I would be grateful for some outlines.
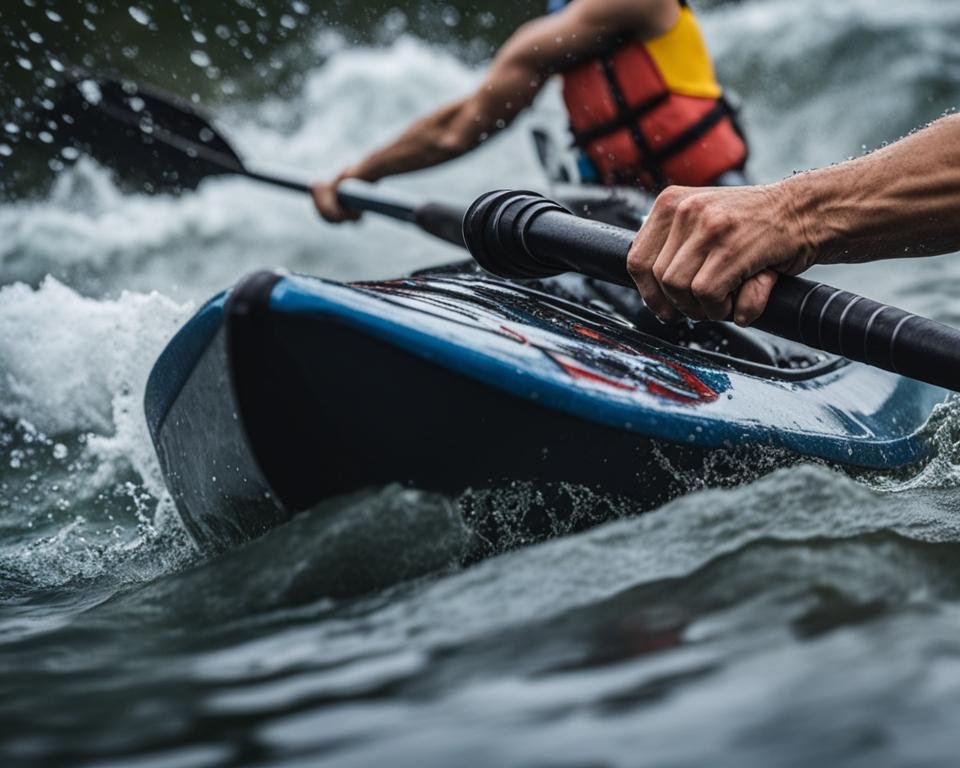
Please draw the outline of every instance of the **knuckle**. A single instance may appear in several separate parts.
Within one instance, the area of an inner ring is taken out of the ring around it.
[[[699,212],[697,225],[709,234],[713,234],[718,232],[722,225],[719,215],[712,209],[708,207]]]
[[[677,186],[670,186],[665,189],[658,195],[652,210],[659,210],[662,212],[673,212],[681,201],[683,197]]]
[[[718,236],[723,234],[729,229],[730,223],[729,216],[723,211],[706,203],[699,213],[697,225],[709,234]]]
[[[672,292],[686,292],[689,288],[689,284],[682,276],[673,270],[667,270],[660,281],[664,287]]]
[[[699,217],[703,210],[703,204],[700,199],[700,196],[689,196],[678,203],[676,210],[677,217],[683,220],[690,220]]]
[[[652,267],[652,273],[657,282],[662,284],[668,268],[666,264],[658,260]]]
[[[627,270],[631,276],[636,277],[644,272],[645,260],[642,251],[635,242],[634,246],[629,251],[626,264]]]
[[[708,276],[699,273],[692,281],[690,287],[691,293],[697,298],[704,301],[716,302],[721,301],[725,298],[723,294],[722,290],[717,281]]]

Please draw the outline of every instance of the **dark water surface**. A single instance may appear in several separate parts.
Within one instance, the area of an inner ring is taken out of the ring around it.
[[[928,426],[938,448],[931,464],[907,476],[851,478],[813,465],[778,471],[737,489],[699,489],[653,512],[460,567],[468,535],[458,501],[392,487],[326,505],[223,557],[205,562],[193,551],[163,490],[139,405],[147,373],[160,348],[200,301],[255,267],[280,266],[340,279],[390,276],[451,258],[453,251],[394,223],[373,219],[337,230],[318,223],[303,198],[234,179],[217,179],[178,199],[122,194],[103,170],[64,151],[48,105],[67,70],[110,67],[206,102],[251,162],[306,177],[328,175],[390,136],[406,119],[475,85],[484,59],[513,26],[536,11],[534,2],[256,2],[54,2],[11,0],[0,9],[0,425],[0,764],[131,766],[308,765],[658,766],[747,765],[955,765],[960,682],[960,423],[951,403]],[[741,92],[754,145],[753,173],[766,180],[861,153],[940,115],[960,102],[960,8],[953,0],[880,3],[873,0],[747,0],[699,5],[724,80]],[[561,134],[564,124],[555,88],[515,130],[459,163],[395,182],[401,189],[463,198],[495,187],[543,185],[526,133],[535,123]],[[949,258],[823,270],[823,278],[949,321],[960,322],[960,262]]]

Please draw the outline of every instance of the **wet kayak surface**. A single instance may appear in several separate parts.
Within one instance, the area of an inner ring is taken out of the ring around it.
[[[928,464],[908,471],[844,474],[813,464],[767,472],[744,466],[749,484],[716,489],[708,472],[676,477],[690,492],[646,514],[579,488],[563,488],[564,506],[588,514],[613,502],[621,519],[576,534],[516,548],[465,568],[472,510],[482,507],[509,524],[539,499],[521,484],[457,498],[389,485],[324,503],[263,537],[211,559],[195,551],[164,489],[141,407],[148,372],[165,344],[206,298],[256,268],[286,268],[335,280],[382,279],[457,258],[456,250],[371,215],[357,225],[333,229],[316,222],[308,200],[234,179],[209,180],[193,195],[160,198],[124,193],[93,163],[55,155],[26,115],[26,99],[62,67],[109,65],[204,101],[252,164],[289,173],[327,175],[391,136],[400,122],[470,88],[492,46],[535,4],[353,4],[343,9],[261,0],[231,12],[142,2],[56,9],[25,5],[0,19],[3,47],[11,53],[0,131],[0,185],[0,742],[3,765],[638,765],[952,765],[955,761],[954,715],[960,696],[960,414],[952,401],[939,408],[926,428],[936,449]],[[871,2],[748,0],[698,5],[722,79],[741,94],[753,145],[753,173],[762,181],[856,155],[942,114],[960,98],[957,48],[960,10],[947,0],[925,0],[902,8]],[[563,135],[558,93],[551,89],[511,133],[452,166],[395,181],[397,188],[430,196],[449,189],[464,201],[491,188],[544,186],[527,133],[536,124]],[[954,324],[960,323],[960,261],[945,258],[820,270],[822,279]],[[462,461],[470,461],[470,437],[463,435]]]

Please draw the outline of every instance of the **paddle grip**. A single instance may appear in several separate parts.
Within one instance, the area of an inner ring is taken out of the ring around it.
[[[960,391],[960,331],[930,319],[827,285],[796,277],[780,276],[765,310],[754,326],[773,334],[800,342],[815,348],[956,391]]]
[[[949,389],[960,391],[960,332],[942,324],[854,294],[797,277],[780,276],[765,310],[753,325],[774,335]],[[489,272],[508,278],[541,278],[571,271],[621,285],[634,286],[625,264],[635,232],[575,216],[559,204],[532,192],[503,191],[487,193],[472,204],[463,220],[463,240],[478,263]]]

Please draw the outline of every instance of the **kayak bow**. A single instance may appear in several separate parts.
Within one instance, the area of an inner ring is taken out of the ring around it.
[[[780,448],[779,462],[816,458],[847,467],[891,469],[921,461],[930,449],[920,431],[934,405],[945,398],[944,390],[840,358],[808,355],[800,369],[796,345],[778,361],[747,353],[737,358],[720,352],[738,346],[733,334],[751,334],[724,324],[708,324],[719,334],[715,349],[682,347],[657,338],[615,312],[585,307],[535,288],[476,273],[426,274],[397,280],[346,285],[314,278],[257,273],[208,303],[176,336],[155,365],[146,390],[145,412],[166,481],[189,531],[204,548],[216,551],[257,535],[324,499],[389,482],[452,493],[524,481],[540,487],[566,483],[627,497],[646,509],[688,489],[676,477],[683,470],[703,475],[704,466],[726,466],[727,479],[750,476],[742,452]],[[555,530],[555,508],[528,512],[525,533],[534,537]]]

